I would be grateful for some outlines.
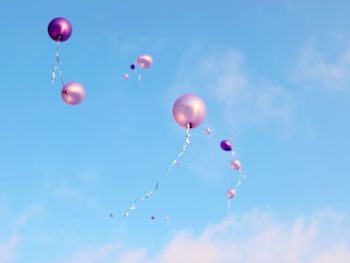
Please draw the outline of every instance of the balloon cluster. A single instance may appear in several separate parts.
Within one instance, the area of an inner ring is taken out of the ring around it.
[[[228,140],[222,140],[220,144],[220,146],[222,150],[227,152],[231,152],[232,156],[232,161],[231,159],[230,165],[232,169],[237,171],[239,175],[238,179],[235,186],[227,191],[228,207],[228,213],[231,205],[231,201],[237,194],[237,190],[238,188],[241,184],[242,180],[246,177],[244,173],[243,172],[242,167],[240,162],[237,158],[237,153],[233,150],[231,142]]]
[[[153,59],[151,55],[147,54],[143,54],[136,58],[135,63],[134,65],[134,63],[130,65],[130,69],[134,72],[136,76],[140,86],[142,87],[144,86],[142,80],[142,75],[138,73],[138,71],[136,65],[141,69],[146,69],[150,68],[153,64]],[[125,73],[122,75],[123,79],[128,80],[130,77],[131,76],[127,73]]]
[[[60,54],[60,43],[66,41],[71,37],[72,31],[72,25],[67,19],[60,17],[52,19],[48,26],[48,33],[51,39],[56,42],[56,63],[52,71],[52,83],[55,83],[57,72],[60,76],[62,86],[61,95],[64,102],[69,105],[75,105],[80,104],[83,100],[85,96],[85,89],[80,83],[76,82],[70,82],[65,84],[63,77],[62,70],[62,66]]]
[[[206,117],[207,111],[205,103],[197,94],[185,94],[176,99],[173,105],[172,113],[176,123],[185,129],[185,139],[181,150],[165,172],[162,177],[166,176],[174,167],[180,165],[180,160],[190,144],[190,130],[201,125]],[[80,83],[76,82],[65,83],[63,78],[62,69],[62,65],[60,53],[60,44],[70,38],[72,33],[72,25],[66,18],[58,17],[52,20],[48,26],[48,33],[51,39],[56,42],[56,63],[52,71],[52,83],[55,83],[57,74],[59,74],[62,85],[61,96],[64,102],[69,105],[76,105],[81,103],[85,97],[85,89]],[[230,208],[231,199],[235,197],[242,180],[245,176],[242,171],[241,164],[232,148],[232,144],[227,140],[223,140],[220,144],[222,150],[232,153],[231,168],[239,172],[239,177],[235,186],[227,191],[228,209]],[[135,63],[131,64],[130,68],[136,75],[140,86],[143,86],[142,77],[138,72],[137,68],[144,69],[149,69],[153,64],[153,58],[148,54],[143,54],[136,58]],[[121,215],[127,217],[135,210],[139,202],[147,199],[154,195],[158,190],[161,182],[161,176],[155,183],[153,189],[134,199],[130,206]],[[205,134],[210,137],[212,130],[206,127]],[[122,77],[127,80],[131,77],[128,73],[124,73]],[[153,221],[157,218],[153,215],[149,218]],[[111,212],[110,217],[114,218],[115,214]],[[167,222],[169,219],[169,215],[164,218]]]

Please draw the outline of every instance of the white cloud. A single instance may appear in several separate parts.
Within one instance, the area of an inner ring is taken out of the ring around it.
[[[127,251],[119,246],[106,246],[87,252],[80,252],[74,255],[71,260],[64,261],[64,263],[76,262],[83,263],[149,263],[216,263],[220,262],[251,263],[333,263],[350,263],[350,223],[348,218],[338,214],[331,210],[325,210],[310,216],[298,216],[292,221],[277,219],[269,214],[256,211],[252,211],[208,227],[197,236],[185,231],[177,233],[171,241],[158,251],[152,253],[145,248],[131,249]]]
[[[211,52],[206,50],[205,57],[201,52],[192,54],[182,62],[183,66],[180,71],[176,79],[172,93],[185,92],[193,91],[200,94],[204,94],[208,101],[218,104],[217,108],[221,109],[225,118],[225,122],[237,130],[237,126],[262,124],[271,121],[276,122],[289,129],[291,124],[294,111],[293,98],[286,88],[262,78],[258,75],[249,73],[245,66],[244,58],[241,52],[232,48],[224,50]],[[198,87],[191,90],[192,87]]]
[[[298,63],[294,73],[293,74],[293,79],[298,82],[306,82],[313,83],[321,87],[329,89],[341,91],[350,88],[350,47],[341,53],[337,59],[332,61],[325,58],[324,55],[319,52],[313,47],[309,45],[301,49]]]
[[[12,236],[9,240],[3,243],[0,243],[0,262],[3,263],[8,263],[13,262],[13,260],[15,257],[15,253],[17,248],[20,241],[19,237],[15,236]]]

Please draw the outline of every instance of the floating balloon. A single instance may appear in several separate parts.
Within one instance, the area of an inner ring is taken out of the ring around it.
[[[198,126],[202,123],[206,116],[206,107],[204,101],[198,96],[194,94],[185,94],[178,98],[175,102],[173,106],[173,116],[179,125],[185,128],[189,127],[190,128],[194,128]]]
[[[81,103],[83,100],[85,96],[85,90],[83,86],[79,83],[75,82],[72,82],[65,84],[64,87],[63,86],[61,94],[63,101],[67,104],[72,105],[76,105]]]
[[[136,60],[136,62],[140,68],[145,69],[149,68],[151,67],[153,63],[153,59],[150,55],[146,54],[139,56]]]
[[[162,176],[166,176],[175,166],[180,166],[180,160],[187,148],[190,143],[190,129],[199,126],[203,121],[206,115],[206,109],[204,101],[198,96],[193,94],[187,94],[178,98],[175,102],[173,106],[173,115],[175,119],[181,126],[186,128],[186,134],[184,143],[180,152],[170,165],[166,173]],[[128,217],[132,211],[136,209],[136,204],[149,198],[154,195],[158,191],[160,183],[160,179],[157,180],[153,189],[149,191],[135,199],[131,206],[123,213],[123,217]]]
[[[123,73],[123,78],[126,80],[130,79],[129,78],[129,76],[126,72],[124,75]]]
[[[227,191],[227,198],[229,199],[233,199],[236,195],[236,190],[235,189],[231,189]]]
[[[237,171],[241,170],[241,164],[239,160],[235,159],[234,158],[231,162],[231,168],[235,170],[239,170]]]
[[[230,142],[231,141],[226,140],[222,140],[220,144],[222,150],[227,151],[232,151],[232,146]]]
[[[205,135],[210,136],[211,132],[212,132],[210,128],[208,126],[204,131]]]
[[[60,17],[59,17],[52,19],[48,26],[48,33],[49,35],[54,41],[59,42],[63,42],[69,39],[72,33],[72,27],[70,23],[67,19]]]
[[[131,64],[130,67],[130,69],[135,70],[135,68],[136,68],[134,64]]]

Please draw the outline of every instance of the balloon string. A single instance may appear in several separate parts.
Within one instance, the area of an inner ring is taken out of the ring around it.
[[[160,179],[159,179],[156,183],[153,189],[153,190],[148,191],[146,194],[142,195],[134,200],[132,204],[129,208],[124,211],[123,215],[124,217],[128,217],[130,215],[131,211],[136,210],[136,204],[140,201],[144,201],[144,200],[149,198],[155,194],[158,190],[159,189]],[[177,163],[178,165],[181,158],[185,152],[187,148],[190,143],[190,135],[191,137],[190,130],[190,124],[187,124],[185,141],[181,151],[174,160],[169,167],[167,171],[163,176],[165,176],[170,173],[170,172]]]
[[[60,43],[61,42],[57,41],[56,50],[56,63],[53,69],[51,78],[51,82],[54,83],[55,83],[56,79],[57,71],[59,75],[63,87],[64,85],[64,83],[62,71],[62,66],[60,56],[60,51],[59,46],[60,48]]]

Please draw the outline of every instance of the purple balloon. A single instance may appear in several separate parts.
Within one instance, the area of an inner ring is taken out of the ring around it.
[[[198,127],[204,120],[206,116],[206,107],[204,101],[198,96],[194,94],[185,94],[176,100],[173,106],[173,115],[177,123],[186,129],[188,124],[190,128]]]
[[[61,42],[65,41],[70,38],[70,37],[72,33],[72,27],[70,23],[67,19],[60,17],[59,17],[52,19],[48,26],[48,33],[49,35],[54,41]]]
[[[221,141],[220,146],[222,150],[227,151],[232,151],[232,146],[230,142],[231,141],[226,140],[222,140],[224,141]]]

